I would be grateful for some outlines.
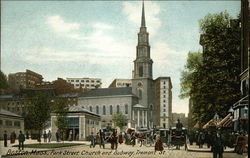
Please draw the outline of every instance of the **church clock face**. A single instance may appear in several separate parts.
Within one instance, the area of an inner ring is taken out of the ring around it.
[[[142,87],[144,85],[140,82],[138,82],[138,87]]]

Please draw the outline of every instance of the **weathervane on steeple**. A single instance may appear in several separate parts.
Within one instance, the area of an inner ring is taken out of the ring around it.
[[[146,27],[145,17],[144,6],[144,0],[142,2],[142,12],[141,23],[141,27]]]

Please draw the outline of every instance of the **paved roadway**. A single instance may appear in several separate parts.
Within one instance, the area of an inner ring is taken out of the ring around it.
[[[99,158],[106,158],[104,157],[113,158],[126,157],[147,158],[156,157],[183,158],[181,157],[190,158],[212,158],[212,153],[207,151],[209,150],[205,148],[203,149],[199,149],[195,146],[190,146],[191,151],[186,151],[182,148],[181,150],[170,149],[164,148],[164,152],[154,152],[154,147],[144,147],[146,146],[139,147],[139,144],[134,147],[122,144],[123,145],[119,145],[117,150],[111,150],[110,148],[110,144],[106,144],[106,149],[100,149],[98,145],[94,148],[90,148],[88,145],[84,145],[72,147],[56,149],[55,150],[47,149],[40,150],[34,149],[25,149],[23,153],[24,155],[7,156],[7,157],[22,158],[45,158],[43,157],[50,158],[66,158],[70,157],[77,158],[88,158],[92,157]],[[227,149],[227,152],[223,153],[223,158],[245,158],[247,154],[241,155],[239,155],[234,153],[228,152],[231,149]],[[18,150],[15,148],[7,148],[9,149],[4,149],[5,154],[4,155],[8,152],[8,150],[13,152],[14,153]],[[85,142],[85,144],[90,144],[87,142]],[[0,144],[3,144],[2,140]],[[30,151],[27,154],[26,151]]]

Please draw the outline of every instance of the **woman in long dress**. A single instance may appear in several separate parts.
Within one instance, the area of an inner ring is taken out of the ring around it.
[[[156,137],[155,150],[156,151],[163,151],[164,147],[163,149],[163,145],[160,139],[160,135],[157,135]]]

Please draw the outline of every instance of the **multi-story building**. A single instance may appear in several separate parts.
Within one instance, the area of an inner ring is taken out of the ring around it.
[[[38,84],[41,84],[43,79],[42,75],[39,74],[30,70],[26,70],[26,72],[21,72],[13,73],[8,75],[8,82],[11,89],[15,90],[19,90],[21,88],[36,88],[34,87]]]
[[[74,85],[74,89],[75,87],[76,89],[82,87],[80,88],[86,89],[84,88],[89,89],[101,88],[102,83],[101,80],[102,79],[96,78],[66,78],[67,82],[68,82]]]
[[[240,90],[241,88],[241,99],[238,101],[233,105],[234,113],[233,122],[234,120],[234,128],[236,131],[241,130],[250,132],[249,131],[249,117],[248,119],[249,113],[249,63],[250,43],[250,0],[241,0],[241,20],[240,18],[241,24],[241,74],[238,75],[240,75],[241,85]]]
[[[110,85],[109,84],[109,88],[120,87],[131,87],[132,85],[132,80],[130,79],[114,79]]]
[[[40,89],[41,88],[50,88],[55,90],[56,95],[69,94],[80,92],[74,89],[74,85],[61,78],[56,78],[58,79],[51,82],[44,82],[40,84],[38,84],[37,83],[36,88]]]
[[[153,113],[157,116],[155,120],[155,124],[161,126],[159,127],[168,128],[171,126],[172,119],[171,117],[172,111],[172,87],[171,78],[169,77],[158,77],[155,81],[155,91],[155,113]]]

